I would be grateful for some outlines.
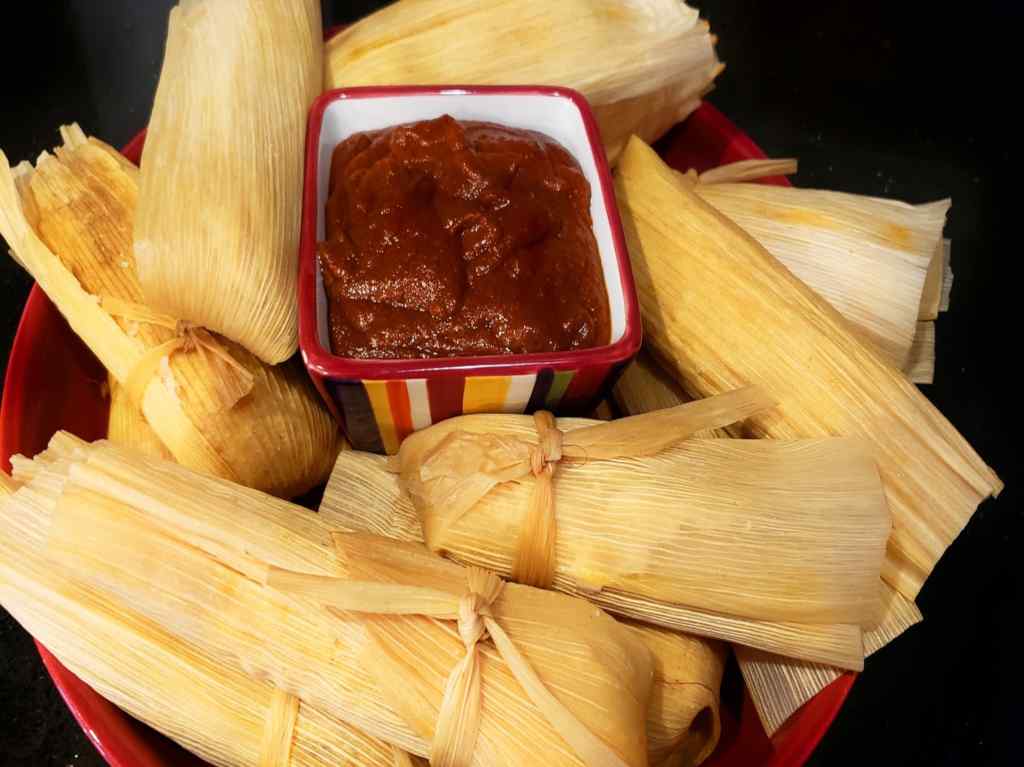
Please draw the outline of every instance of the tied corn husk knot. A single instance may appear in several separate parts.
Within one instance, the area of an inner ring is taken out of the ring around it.
[[[484,616],[491,616],[490,607],[501,591],[503,584],[496,575],[480,568],[468,568],[467,573],[467,592],[459,601],[457,626],[459,635],[466,649],[466,655],[453,669],[447,681],[431,750],[430,763],[439,767],[469,767],[479,731],[480,683],[480,666],[478,643],[488,635]]]
[[[517,582],[542,588],[550,588],[554,579],[554,544],[556,532],[553,485],[555,468],[563,458],[564,433],[556,427],[553,415],[546,411],[539,411],[533,415],[538,434],[538,444],[530,453],[531,471],[535,479],[529,508],[520,531],[516,560],[513,565],[512,577]]]
[[[224,348],[209,331],[195,323],[157,312],[143,305],[104,295],[101,299],[101,306],[112,316],[135,323],[154,325],[175,331],[173,337],[149,349],[140,357],[126,377],[124,385],[132,402],[141,409],[149,383],[159,373],[173,392],[177,389],[169,366],[170,358],[177,353],[204,355],[208,353],[227,366],[232,375],[218,377],[211,404],[214,412],[228,410],[253,390],[254,376]]]
[[[504,583],[494,572],[478,567],[466,567],[467,592],[458,597],[439,589],[380,581],[361,581],[302,573],[271,566],[266,574],[266,585],[288,595],[313,598],[328,607],[344,611],[386,615],[418,615],[443,620],[456,620],[460,638],[466,648],[466,654],[451,671],[447,679],[430,751],[430,764],[436,767],[469,767],[473,762],[482,709],[479,643],[488,637],[517,682],[552,728],[589,767],[627,767],[627,763],[602,740],[595,735],[549,690],[492,613],[491,607],[503,592]],[[375,542],[371,537],[336,532],[333,537],[340,550],[351,557],[363,556],[359,565],[374,573]],[[382,639],[378,638],[380,652],[386,653]]]

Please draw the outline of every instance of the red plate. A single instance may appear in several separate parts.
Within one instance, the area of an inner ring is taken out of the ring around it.
[[[103,369],[73,333],[37,285],[29,295],[10,355],[0,410],[0,458],[9,472],[9,456],[16,453],[32,456],[44,448],[52,433],[63,428],[89,440],[105,436],[107,408],[101,387],[105,377]],[[845,699],[856,675],[848,672],[803,707],[770,741],[764,734],[748,696],[739,711],[724,710],[722,743],[708,764],[713,767],[787,767],[803,764],[828,728]],[[115,767],[177,767],[203,765],[201,761],[113,706],[63,667],[44,647],[38,645],[42,660],[73,715],[107,761]],[[765,157],[758,146],[714,107],[706,103],[658,144],[660,152],[675,168],[703,170],[737,160]],[[139,134],[122,150],[129,159],[138,163],[145,134]],[[788,183],[783,179],[772,179],[771,183]]]

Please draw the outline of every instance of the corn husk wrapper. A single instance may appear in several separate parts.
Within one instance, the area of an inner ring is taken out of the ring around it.
[[[721,727],[719,715],[721,681],[727,656],[726,645],[689,636],[662,628],[638,623],[628,623],[651,651],[655,669],[648,723],[648,737],[651,766],[676,767],[683,765],[699,765],[713,753],[719,740]]]
[[[613,162],[632,133],[653,141],[694,110],[722,68],[715,53],[713,36],[696,11],[679,0],[563,0],[559,2],[495,0],[399,0],[343,30],[326,45],[325,88],[394,84],[548,84],[566,86],[582,92],[594,110],[609,159]]]
[[[314,0],[184,0],[171,11],[165,54],[142,157],[138,215],[134,227],[134,251],[146,303],[157,310],[194,323],[232,339],[269,364],[285,361],[297,350],[296,283],[307,110],[321,91],[323,50],[320,4]]]
[[[935,320],[940,313],[949,309],[953,279],[953,274],[951,268],[951,240],[943,239],[930,264],[924,287],[919,316],[920,321]]]
[[[870,625],[878,619],[877,577],[890,524],[874,463],[855,441],[827,440],[800,442],[688,440],[671,449],[658,449],[693,432],[673,426],[674,417],[715,403],[709,399],[644,416],[585,426],[566,437],[561,452],[568,464],[557,471],[553,490],[556,521],[554,575],[586,591],[610,590],[758,620]],[[537,480],[528,475],[507,480],[512,465],[538,446],[537,427],[529,416],[473,415],[449,420],[409,436],[396,457],[401,480],[419,514],[427,547],[506,573],[530,527],[531,499]],[[733,413],[708,422],[714,427],[764,408],[756,394]],[[793,582],[806,587],[794,594]]]
[[[288,764],[294,767],[318,767],[322,765],[393,767],[392,748],[303,703],[292,717],[281,703],[295,703],[270,684],[214,661],[198,647],[185,643],[133,610],[130,605],[67,575],[45,556],[45,532],[53,511],[54,497],[30,487],[8,504],[0,497],[0,604],[81,680],[126,712],[156,729],[213,765],[240,767],[262,764]],[[15,485],[0,472],[0,484],[13,492]],[[289,731],[288,739],[268,737],[268,733],[282,734]],[[288,758],[267,761],[285,752]]]
[[[765,731],[771,737],[796,710],[839,677],[843,671],[834,667],[791,659],[754,649],[735,645],[734,649],[739,666]],[[884,617],[877,627],[864,633],[865,658],[870,656],[923,619],[916,605],[886,585],[883,589]]]
[[[936,348],[935,321],[918,321],[916,332],[905,369],[907,376],[912,382],[922,384],[929,384],[933,382],[935,373]]]
[[[605,515],[607,495],[614,482],[589,481],[589,473],[602,474],[599,465],[615,476],[619,462],[595,462],[561,468],[555,480],[555,506],[557,518],[555,588],[583,596],[616,614],[702,636],[744,643],[772,651],[858,669],[862,664],[861,627],[851,624],[822,624],[778,623],[744,618],[643,597],[601,585],[602,572],[585,556],[574,561],[565,551],[594,534],[586,527],[570,533],[563,524],[564,515]],[[400,489],[397,478],[387,472],[387,459],[347,450],[340,455],[321,504],[321,511],[356,528],[415,541],[421,539],[420,515]],[[465,562],[489,563],[499,572],[512,572],[520,522],[525,514],[529,478],[519,486],[508,484],[495,489],[463,516],[443,548],[446,554]],[[670,452],[667,461],[673,466],[678,462],[682,476],[704,475],[706,440],[693,439]],[[501,435],[537,439],[533,426],[511,417],[496,427]],[[747,466],[752,456],[745,453],[751,441],[730,441],[740,452],[722,459],[727,464]],[[572,430],[594,424],[585,420],[559,419],[559,429]],[[622,539],[623,551],[628,551],[630,525],[616,525],[616,540]],[[629,503],[645,506],[645,494],[633,493]],[[588,582],[582,582],[579,571],[566,569],[579,565],[587,568]],[[644,487],[644,483],[631,475],[631,487]],[[575,441],[574,431],[566,433],[565,446]],[[692,579],[695,584],[708,579],[699,573]],[[658,530],[672,529],[661,520]],[[494,517],[501,521],[483,530]],[[702,426],[700,421],[692,422],[693,429]],[[730,482],[715,482],[728,489]]]
[[[148,424],[142,412],[131,399],[127,391],[110,375],[108,381],[110,396],[110,406],[108,420],[108,439],[117,444],[130,448],[146,455],[172,461],[173,457]]]
[[[767,733],[771,736],[800,707],[842,674],[842,670],[831,666],[795,659],[740,645],[734,645],[734,650],[753,702]],[[690,400],[677,384],[643,351],[620,378],[615,389],[616,402],[626,414],[638,414],[681,404]],[[866,658],[922,619],[917,606],[882,581],[883,613],[878,625],[863,633]],[[721,428],[703,433],[706,437],[729,438],[728,434]]]
[[[647,718],[648,762],[652,765],[699,765],[713,752],[720,734],[719,695],[726,654],[724,644],[626,620],[623,625],[635,632],[651,653],[654,664],[654,676]],[[343,462],[328,483],[319,512],[325,523],[339,530],[370,533],[419,544],[423,543],[422,531],[416,513],[394,475],[383,471],[384,457],[364,453],[352,453],[353,463]],[[361,514],[350,513],[349,498],[357,486],[357,499]]]
[[[385,563],[392,582],[462,596],[465,571],[418,548],[366,536],[337,549],[329,529],[316,514],[263,494],[98,441],[62,465],[37,458],[33,477],[40,487],[55,487],[57,509],[47,545],[51,558],[75,576],[122,599],[180,639],[202,648],[218,661],[274,683],[276,687],[391,744],[420,755],[427,754],[447,676],[466,652],[452,625],[421,616],[381,616],[331,611],[316,599],[291,595],[264,585],[272,568],[347,579],[370,559]],[[643,725],[651,676],[650,657],[642,643],[598,609],[565,596],[508,583],[492,607],[493,614],[550,693],[617,759],[603,764],[645,764]],[[584,763],[528,697],[503,660],[490,648],[483,648],[480,667],[482,698],[479,738],[470,764],[529,764],[537,752],[555,764],[578,765]],[[15,467],[15,479],[27,476],[21,461]]]
[[[729,433],[783,439],[846,435],[867,439],[880,470],[894,524],[882,577],[910,600],[916,595],[928,573],[985,497],[998,493],[1003,485],[961,436],[900,372],[887,364],[874,349],[858,341],[835,310],[791,274],[758,243],[700,199],[685,178],[667,168],[647,145],[635,138],[625,152],[617,174],[617,196],[630,251],[649,349],[691,397],[709,396],[755,381],[780,401],[780,407],[752,417]]]
[[[297,495],[322,481],[329,471],[337,445],[337,427],[296,361],[270,368],[234,343],[202,331],[188,332],[188,340],[177,330],[177,320],[144,307],[131,249],[131,230],[137,195],[137,170],[107,145],[85,136],[76,125],[62,128],[64,142],[54,155],[43,154],[34,168],[23,162],[12,174],[4,157],[0,159],[0,231],[22,265],[37,281],[74,330],[140,408],[152,430],[177,461],[195,470],[223,477],[282,496]],[[201,339],[190,351],[182,345],[192,339]],[[207,279],[202,272],[193,276],[197,283]]]
[[[898,201],[839,192],[730,181],[732,177],[749,179],[751,167],[762,169],[753,175],[770,175],[778,172],[772,160],[726,165],[703,174],[693,189],[704,200],[754,238],[796,276],[846,318],[860,336],[876,347],[891,365],[906,370],[924,296],[925,282],[937,253],[942,253],[942,233],[950,203],[949,199],[923,205],[911,205]]]

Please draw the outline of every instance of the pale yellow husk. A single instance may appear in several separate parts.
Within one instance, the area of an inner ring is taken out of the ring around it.
[[[688,440],[652,455],[616,449],[608,459],[597,452],[644,415],[605,423],[588,431],[587,426],[565,437],[565,455],[577,448],[582,461],[559,467],[554,480],[555,576],[583,591],[608,590],[756,620],[871,625],[878,619],[877,579],[890,522],[874,462],[855,440],[830,439],[799,441],[735,440]],[[468,509],[471,485],[489,474],[485,462],[538,444],[533,418],[513,415],[472,415],[453,418],[407,437],[398,455],[401,480],[420,516],[426,542],[432,551],[449,553],[468,562],[506,573],[515,557],[536,480],[532,476],[500,484]],[[651,442],[672,435],[671,410],[652,413],[645,432]],[[713,400],[703,400],[676,409],[700,408]]]
[[[34,169],[25,162],[17,170],[17,189],[5,157],[0,156],[0,230],[20,262],[44,290],[74,330],[120,384],[137,387],[145,420],[176,460],[186,466],[284,496],[299,494],[322,481],[330,469],[338,438],[336,425],[296,360],[271,368],[232,342],[208,336],[217,353],[202,345],[193,350],[159,351],[175,341],[174,319],[153,313],[144,306],[131,249],[131,231],[137,196],[137,170],[104,143],[85,137],[76,125],[62,129],[64,143],[54,155],[43,154]],[[196,285],[209,279],[201,270],[192,275]]]
[[[797,709],[842,675],[843,671],[834,667],[797,660],[750,648],[736,645],[734,649],[739,666],[762,724],[769,735],[774,734]],[[914,603],[886,585],[882,585],[885,610],[880,624],[864,634],[865,658],[870,656],[923,619]]]
[[[699,198],[686,179],[668,168],[646,144],[634,138],[623,155],[617,174],[617,196],[632,260],[648,346],[689,395],[701,398],[755,382],[780,401],[779,408],[754,416],[730,433],[787,439],[841,435],[866,439],[879,466],[894,524],[882,577],[911,600],[937,561],[983,499],[1000,491],[1002,484],[970,446],[904,376],[854,336],[841,316],[745,233]]]
[[[951,241],[944,238],[937,248],[929,267],[925,282],[919,314],[919,320],[926,321],[936,319],[939,313],[948,310],[953,280],[953,274],[951,268]]]
[[[935,321],[918,321],[916,332],[905,369],[910,380],[915,383],[932,383],[934,379],[936,355]]]
[[[273,682],[276,687],[391,744],[421,755],[427,754],[446,677],[465,652],[452,624],[416,617],[334,614],[316,601],[288,596],[263,585],[271,566],[307,573],[347,577],[362,544],[343,550],[333,547],[329,527],[315,513],[217,478],[195,474],[175,464],[146,458],[100,441],[56,460],[37,458],[33,489],[51,494],[58,510],[48,536],[48,555],[62,568],[118,597],[180,639],[201,648],[219,662]],[[627,765],[646,764],[644,724],[652,672],[649,653],[634,635],[586,602],[509,583],[491,609],[549,691]],[[580,761],[539,712],[493,649],[484,649],[481,675],[483,692],[479,738],[472,765],[531,764],[538,752],[554,765],[580,765]],[[462,569],[415,547],[409,552],[398,542],[385,540],[386,550],[401,567],[394,580],[444,590],[461,581]]]
[[[841,669],[808,661],[803,661],[740,645],[734,645],[735,654],[756,709],[767,732],[771,735],[802,705],[843,673]],[[689,398],[681,389],[648,354],[642,352],[616,384],[615,395],[620,408],[627,414],[638,414],[688,402]],[[882,581],[883,613],[879,624],[864,633],[865,658],[923,619],[916,606]],[[706,437],[729,438],[722,428],[703,433]]]
[[[315,0],[183,0],[170,14],[165,54],[142,157],[138,215],[134,230],[134,249],[139,278],[149,306],[219,333],[238,343],[271,365],[288,359],[297,349],[296,281],[307,110],[322,88],[323,52],[320,3]]]
[[[697,11],[678,0],[559,0],[399,0],[345,29],[326,44],[325,88],[401,84],[493,84],[560,85],[579,90],[593,107],[609,159],[614,161],[632,133],[653,141],[695,109],[721,69],[707,23],[700,20]]]
[[[577,582],[575,574],[556,574],[554,588],[586,597],[613,613],[689,633],[746,644],[775,652],[855,669],[862,667],[863,651],[860,626],[846,624],[832,625],[764,622],[698,609]],[[341,525],[408,540],[423,540],[419,516],[410,499],[402,492],[397,477],[387,471],[387,458],[347,450],[341,454],[330,479],[321,506],[321,513]],[[489,563],[497,570],[509,573],[518,533],[516,522],[524,514],[525,488],[505,486],[492,492],[464,517],[463,523],[485,528],[485,520],[501,517],[503,509],[508,515],[469,543],[445,549],[447,553],[464,562]],[[574,485],[583,466],[563,467],[556,479],[556,512],[559,523],[559,562],[564,562],[566,547],[578,546],[562,534],[561,519],[567,505],[559,501],[567,476]],[[593,422],[560,418],[559,427],[566,430],[582,427]],[[687,445],[699,458],[708,440],[693,440]],[[598,476],[594,484],[600,487],[595,497],[602,498],[613,485],[601,482]],[[677,448],[671,458],[682,463],[689,454]],[[627,524],[616,529],[615,534],[628,540]],[[746,455],[734,455],[726,459],[743,465]],[[732,441],[743,452],[751,441]],[[592,509],[594,501],[588,498],[581,508]],[[571,430],[566,437],[566,445],[573,443]],[[721,497],[722,489],[717,488],[714,495]],[[514,505],[514,496],[519,495],[519,505]],[[633,492],[631,501],[641,497]],[[524,436],[533,427],[525,427]]]
[[[654,676],[647,718],[648,761],[650,765],[697,765],[714,751],[720,732],[719,693],[726,652],[723,643],[626,620],[625,625],[637,634],[650,651],[654,664]],[[339,530],[371,533],[414,543],[423,543],[422,531],[413,507],[401,490],[394,475],[382,471],[385,458],[365,453],[353,453],[354,463],[344,462],[333,475],[325,491],[319,514],[326,524]]]
[[[721,643],[708,641],[658,627],[631,622],[630,626],[650,649],[654,664],[654,681],[648,719],[649,758],[652,766],[676,767],[700,764],[712,754],[718,742],[721,728],[719,712],[721,681],[727,656],[726,646]]]
[[[126,391],[113,376],[109,376],[108,381],[110,396],[110,404],[107,436],[111,441],[150,456],[173,461],[173,457],[148,424],[142,412],[129,396]]]
[[[750,183],[707,183],[706,173],[693,188],[700,197],[743,229],[793,273],[844,316],[862,337],[875,346],[890,364],[906,370],[930,266],[940,245],[950,200],[915,206],[898,201],[838,192]]]
[[[14,492],[18,485],[0,471],[0,604],[79,678],[118,707],[171,738],[210,763],[223,767],[248,767],[259,764],[273,698],[282,694],[269,684],[216,660],[197,646],[182,641],[111,594],[89,586],[58,567],[45,555],[45,538],[55,503],[55,492],[30,486],[5,503],[2,487]],[[391,747],[316,708],[301,704],[289,744],[291,767],[392,767]]]

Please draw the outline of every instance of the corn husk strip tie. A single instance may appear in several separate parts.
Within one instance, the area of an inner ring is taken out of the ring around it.
[[[110,315],[134,322],[155,325],[176,331],[175,337],[148,349],[133,367],[125,380],[125,387],[132,401],[141,409],[147,387],[154,376],[158,374],[164,359],[168,359],[177,352],[210,352],[233,369],[242,384],[228,393],[218,390],[221,395],[220,408],[229,409],[253,389],[254,381],[252,374],[215,340],[210,332],[191,322],[180,320],[152,310],[146,306],[108,296],[101,299],[101,305]]]
[[[467,568],[467,591],[460,597],[430,588],[319,576],[270,567],[266,585],[284,593],[313,598],[330,607],[347,611],[377,614],[416,615],[457,621],[458,633],[466,648],[466,655],[452,670],[447,680],[431,748],[430,763],[434,767],[469,767],[472,761],[481,716],[479,642],[489,636],[502,659],[530,699],[554,729],[572,748],[584,763],[592,767],[627,767],[626,763],[603,742],[591,733],[546,687],[494,617],[490,608],[501,593],[504,582],[491,571],[475,567]]]
[[[260,750],[259,767],[286,767],[290,764],[291,751],[295,726],[298,716],[300,700],[295,696],[276,688],[273,694],[266,718]]]

